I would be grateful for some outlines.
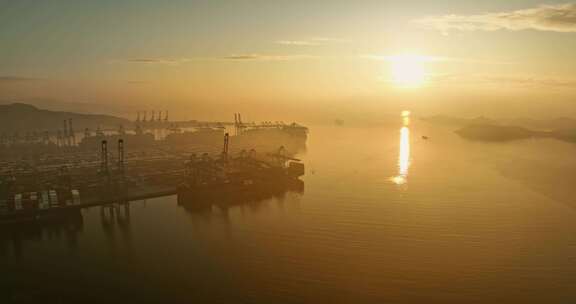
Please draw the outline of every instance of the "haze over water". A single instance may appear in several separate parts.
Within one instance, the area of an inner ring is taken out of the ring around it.
[[[192,212],[178,205],[174,196],[130,203],[129,216],[102,217],[100,208],[87,209],[67,226],[33,226],[17,231],[0,230],[1,297],[17,301],[72,302],[87,301],[232,303],[570,303],[576,298],[573,286],[576,254],[575,209],[569,203],[573,193],[570,185],[571,173],[560,169],[574,166],[574,161],[556,161],[576,152],[573,145],[549,139],[490,144],[467,142],[447,129],[429,126],[412,118],[412,123],[386,127],[359,128],[351,127],[311,127],[306,153],[299,155],[306,165],[305,190],[260,202],[233,207]]]

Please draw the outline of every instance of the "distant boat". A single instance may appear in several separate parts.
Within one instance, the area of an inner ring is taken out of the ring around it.
[[[422,136],[423,141],[424,140],[428,140],[430,138],[427,136]]]

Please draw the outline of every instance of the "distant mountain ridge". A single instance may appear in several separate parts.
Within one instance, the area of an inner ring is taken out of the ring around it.
[[[126,125],[130,123],[129,120],[109,115],[95,114],[83,114],[71,112],[43,110],[31,105],[22,103],[11,103],[13,104],[0,105],[0,132],[42,131],[45,130],[51,131],[63,128],[63,120],[72,119],[74,128],[77,132],[86,128],[94,129],[99,127],[104,128],[116,128],[120,125]]]
[[[576,119],[567,117],[562,117],[551,119],[516,118],[508,119],[493,119],[480,116],[475,118],[464,118],[440,115],[421,118],[422,120],[431,123],[440,125],[453,126],[484,125],[514,126],[543,131],[548,131],[572,129],[576,129]]]
[[[458,135],[468,139],[484,141],[507,141],[531,138],[553,138],[564,141],[576,143],[576,129],[561,129],[550,131],[539,131],[517,126],[496,125],[482,124],[472,124],[463,127],[455,131]]]

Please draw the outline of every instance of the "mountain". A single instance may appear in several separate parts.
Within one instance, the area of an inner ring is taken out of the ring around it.
[[[544,131],[563,130],[567,129],[572,130],[576,129],[576,119],[566,117],[562,117],[551,119],[516,118],[500,119],[494,119],[482,117],[472,118],[464,118],[440,115],[423,117],[422,120],[432,124],[448,126],[454,126],[459,127],[471,125],[489,125],[512,126],[516,126],[534,130]]]
[[[533,137],[542,136],[542,132],[533,131],[522,127],[512,126],[507,126],[483,124],[471,124],[459,129],[454,132],[467,139],[486,141],[506,141],[522,139]]]
[[[450,126],[460,126],[473,124],[482,125],[486,124],[487,125],[495,125],[499,123],[497,121],[489,118],[486,118],[482,116],[474,118],[462,118],[449,116],[439,115],[434,116],[424,117],[420,119],[429,123],[441,125]]]
[[[7,100],[6,99],[0,100],[0,105],[5,105],[15,103],[21,103],[34,106],[45,110],[56,111],[63,111],[84,114],[103,113],[115,116],[124,117],[131,117],[135,115],[137,111],[143,110],[142,108],[129,104],[109,103],[111,102],[103,101],[98,103],[82,102],[72,102],[55,99],[39,98],[25,98],[27,99]]]
[[[562,129],[550,131],[543,131],[533,130],[522,127],[514,126],[492,125],[486,125],[475,124],[471,125],[468,125],[455,131],[457,134],[467,139],[483,141],[507,141],[531,138],[547,137],[569,142],[576,143],[576,129]]]
[[[104,128],[116,128],[120,125],[127,125],[131,121],[121,118],[108,115],[90,114],[82,114],[71,112],[53,111],[40,109],[31,105],[20,103],[12,103],[14,104],[0,105],[0,132],[40,131],[47,130],[51,131],[63,128],[63,121],[72,118],[74,130],[79,131],[87,128],[94,129],[99,127]]]

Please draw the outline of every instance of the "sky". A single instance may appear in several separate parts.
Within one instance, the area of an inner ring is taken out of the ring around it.
[[[459,1],[455,0],[352,1],[334,0],[305,1],[213,0],[201,1],[161,0],[0,0],[0,100],[95,105],[95,111],[114,111],[129,115],[134,111],[169,109],[178,117],[225,118],[238,111],[258,119],[279,116],[331,119],[350,116],[372,118],[381,113],[409,109],[423,115],[438,114],[504,116],[576,116],[576,2],[559,2],[512,0]]]

